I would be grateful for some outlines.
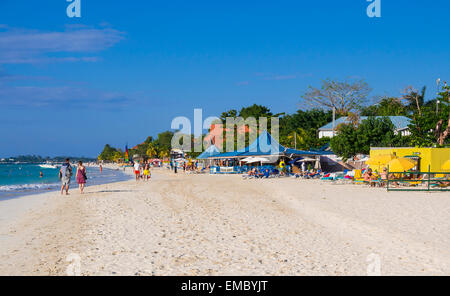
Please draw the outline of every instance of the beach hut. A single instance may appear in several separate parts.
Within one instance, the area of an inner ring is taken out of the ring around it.
[[[418,171],[424,173],[429,171],[434,172],[440,172],[443,170],[442,167],[446,161],[450,158],[450,148],[420,148],[416,147],[396,148],[387,148],[373,147],[370,151],[370,157],[371,159],[385,155],[392,155],[398,158],[408,158],[412,159],[416,161],[418,167]]]
[[[206,150],[197,157],[197,159],[201,161],[200,163],[202,164],[201,167],[211,166],[213,162],[213,161],[214,160],[210,159],[216,155],[220,154],[220,152],[218,148],[214,145],[210,145]]]
[[[253,160],[253,158],[259,158],[259,161],[251,162],[249,163],[264,164],[272,164],[276,165],[279,161],[283,161],[287,162],[291,159],[302,157],[309,157],[315,160],[320,161],[321,152],[317,151],[305,151],[288,148],[283,146],[270,135],[267,131],[263,131],[250,145],[242,149],[236,151],[221,153],[207,158],[219,164],[220,168],[214,170],[215,172],[226,171],[230,171],[230,167],[234,167],[233,172],[239,171],[242,164],[245,163],[244,159]]]

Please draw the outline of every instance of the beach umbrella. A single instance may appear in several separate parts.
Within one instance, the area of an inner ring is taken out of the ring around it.
[[[317,159],[309,158],[310,157],[306,157],[302,159],[297,162],[315,162],[316,160]]]
[[[367,162],[370,158],[369,157],[365,157],[363,158],[356,161],[364,162]]]
[[[276,162],[281,158],[277,155],[270,155],[272,156],[268,156],[262,157],[265,159],[264,163],[274,163]]]
[[[443,164],[442,169],[445,171],[450,171],[450,159],[448,160]]]
[[[251,157],[248,157],[243,159],[242,158],[241,162],[248,162],[253,160],[255,158]]]
[[[370,157],[370,159],[365,162],[368,165],[374,170],[380,171],[383,169],[382,168],[386,167],[389,162],[397,158],[395,155],[389,154],[385,154],[381,155],[377,155],[372,157]]]
[[[254,157],[252,158],[248,160],[247,159],[247,163],[255,163],[259,162],[266,163],[268,162],[268,159],[264,158]]]
[[[297,158],[293,160],[290,161],[289,164],[293,164],[297,162],[299,162],[304,158],[300,157],[298,158]]]
[[[271,159],[262,157],[263,158],[260,158],[261,163],[271,163],[275,162]]]
[[[390,171],[399,172],[407,171],[413,168],[417,165],[415,161],[411,159],[407,158],[397,158],[392,160],[388,163],[389,169]]]
[[[394,159],[397,157],[391,154],[386,154],[384,155],[379,155],[371,157],[370,158],[370,159],[366,161],[366,164],[371,165],[377,165],[386,164],[393,160]]]

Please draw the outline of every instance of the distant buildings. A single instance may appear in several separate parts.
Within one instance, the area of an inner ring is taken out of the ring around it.
[[[395,126],[395,133],[399,133],[403,136],[406,136],[410,134],[408,127],[410,123],[410,119],[404,116],[387,116]],[[318,129],[319,133],[319,138],[328,137],[332,138],[336,133],[337,127],[341,124],[346,123],[350,123],[347,117],[341,117],[335,121],[334,132],[333,131],[333,121],[324,126]],[[367,116],[360,116],[359,122],[367,119]],[[376,118],[380,118],[383,116],[376,116]]]

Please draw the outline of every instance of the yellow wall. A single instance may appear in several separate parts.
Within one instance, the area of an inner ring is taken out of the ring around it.
[[[432,172],[442,172],[442,166],[450,157],[450,148],[371,148],[370,157],[377,156],[377,155],[394,154],[399,157],[409,156],[414,155],[418,155],[420,158],[420,172],[428,172],[429,164]]]

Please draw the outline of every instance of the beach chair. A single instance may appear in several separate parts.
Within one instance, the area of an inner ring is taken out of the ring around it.
[[[335,174],[333,173],[330,173],[326,174],[320,179],[326,181],[330,181],[334,180],[335,176]]]
[[[450,186],[450,179],[446,178],[446,175],[444,174],[436,174],[434,179],[430,185],[430,187],[436,188],[437,187],[442,188],[446,188]]]
[[[353,183],[358,185],[363,184],[369,184],[369,182],[365,181],[362,177],[362,170],[357,169],[356,171],[355,169],[355,175],[353,181]]]

